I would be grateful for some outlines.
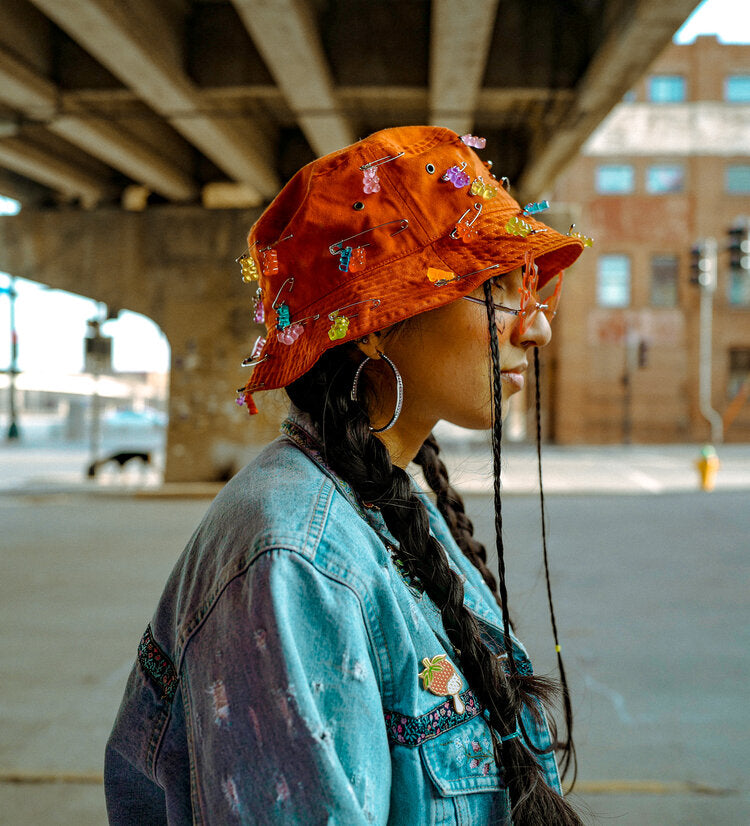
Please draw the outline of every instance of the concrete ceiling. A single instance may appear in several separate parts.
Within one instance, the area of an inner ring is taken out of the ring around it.
[[[266,203],[302,164],[381,128],[401,124],[430,123],[487,137],[486,155],[526,198],[546,189],[596,126],[655,59],[698,2],[694,0],[306,0],[4,0],[0,5],[0,191],[30,206],[91,209],[116,204],[135,210],[156,203],[201,203],[209,207],[247,207]]]

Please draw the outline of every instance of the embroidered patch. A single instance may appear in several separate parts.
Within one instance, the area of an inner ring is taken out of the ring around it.
[[[457,753],[456,759],[459,764],[466,764],[469,769],[484,776],[488,775],[494,763],[494,755],[492,752],[490,742],[488,738],[482,738],[481,743],[475,738],[472,738],[468,741],[454,740],[454,747]]]
[[[177,687],[178,677],[175,669],[170,659],[155,641],[149,624],[141,639],[138,648],[138,660],[142,668],[158,685],[162,692],[162,698],[171,702]]]
[[[425,741],[439,736],[443,733],[468,721],[480,714],[482,710],[481,704],[473,691],[469,689],[461,694],[465,710],[462,714],[458,714],[455,709],[452,700],[448,700],[420,717],[415,717],[403,715],[397,712],[386,711],[384,715],[388,737],[391,743],[412,747],[416,747]]]

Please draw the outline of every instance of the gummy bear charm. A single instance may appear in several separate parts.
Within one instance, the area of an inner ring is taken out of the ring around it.
[[[478,195],[486,199],[494,198],[497,194],[497,189],[487,184],[482,177],[477,177],[472,183],[470,190],[471,194]]]
[[[470,134],[465,135],[461,136],[461,140],[468,146],[479,149],[485,148],[486,144],[486,139],[474,136]]]
[[[455,231],[457,236],[465,243],[467,243],[476,240],[478,236],[478,231],[470,224],[464,223],[460,223],[456,225]]]
[[[463,171],[463,167],[451,166],[447,171],[443,177],[443,179],[450,181],[457,188],[461,188],[469,184],[471,178],[467,173]]]
[[[366,253],[364,247],[359,247],[352,250],[351,257],[349,263],[349,272],[354,273],[364,270],[366,266]]]
[[[262,290],[259,290],[254,299],[253,298],[254,306],[253,319],[255,323],[262,324],[265,320],[265,313],[262,298]]]
[[[333,320],[333,326],[328,330],[328,335],[331,340],[337,340],[343,338],[347,333],[349,326],[349,319],[345,316],[336,316]]]
[[[352,247],[348,246],[341,251],[340,255],[339,266],[339,270],[343,272],[348,272],[350,268],[350,260],[352,253]]]
[[[446,654],[441,654],[431,658],[425,658],[421,661],[426,668],[418,675],[423,681],[423,688],[438,696],[446,696],[451,697],[457,714],[464,714],[465,706],[460,695],[463,685],[463,681],[456,673],[452,664],[446,660]]]
[[[365,194],[375,193],[380,191],[380,184],[377,172],[377,167],[369,167],[363,170],[363,190]]]
[[[288,305],[282,304],[276,308],[277,318],[277,323],[276,325],[278,330],[283,330],[291,325],[290,312]]]
[[[251,253],[247,252],[241,256],[239,260],[241,268],[241,275],[242,279],[246,284],[258,279],[259,275],[257,265]]]
[[[584,235],[578,232],[569,232],[568,235],[579,240],[583,243],[584,247],[591,247],[593,244],[593,238]]]
[[[525,237],[533,231],[533,227],[518,216],[514,216],[505,224],[505,231],[510,234]]]
[[[276,251],[271,249],[262,251],[262,267],[264,275],[272,275],[277,274],[279,270],[278,261],[278,255]]]
[[[533,215],[549,209],[549,201],[545,200],[540,202],[533,202],[525,205],[523,209],[523,215]]]
[[[294,323],[277,333],[277,337],[280,342],[286,345],[291,345],[299,338],[303,331],[303,325],[298,323]]]
[[[250,359],[253,360],[259,357],[266,343],[266,338],[259,336],[256,340],[251,353]]]

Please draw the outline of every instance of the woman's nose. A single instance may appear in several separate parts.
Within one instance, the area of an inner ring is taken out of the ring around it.
[[[533,346],[542,347],[546,345],[550,342],[552,333],[550,323],[544,312],[538,310],[533,313],[530,324],[523,325],[519,324],[515,325],[514,334],[515,342],[518,346],[527,347]],[[521,326],[526,326],[522,333]]]

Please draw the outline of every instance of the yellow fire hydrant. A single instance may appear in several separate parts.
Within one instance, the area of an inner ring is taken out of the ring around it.
[[[716,451],[712,445],[706,445],[701,449],[700,459],[695,463],[700,475],[700,481],[702,490],[710,492],[714,490],[717,474],[720,464]]]

